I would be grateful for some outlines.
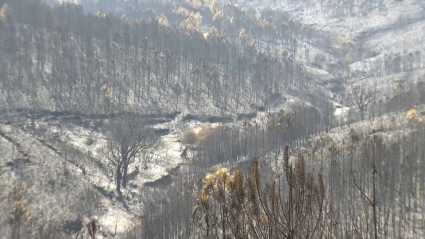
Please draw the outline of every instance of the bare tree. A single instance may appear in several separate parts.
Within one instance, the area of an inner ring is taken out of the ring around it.
[[[130,164],[135,162],[135,160],[146,153],[156,142],[156,137],[152,129],[146,126],[145,121],[133,116],[125,116],[122,118],[111,122],[109,126],[109,134],[107,146],[107,153],[109,160],[113,163],[116,168],[116,189],[118,193],[120,193],[121,185],[125,188],[127,184],[128,168]]]
[[[372,209],[372,220],[371,224],[373,225],[373,238],[377,239],[381,236],[379,236],[378,228],[380,223],[379,214],[379,209],[380,204],[379,199],[382,199],[387,188],[387,174],[385,171],[383,172],[382,164],[383,152],[383,143],[382,138],[375,135],[372,139],[367,139],[364,143],[364,156],[366,158],[362,160],[366,162],[360,162],[361,167],[366,167],[367,170],[362,171],[364,172],[356,172],[361,176],[356,176],[351,164],[352,177],[353,181],[355,187],[359,192],[363,201]],[[364,181],[363,182],[355,178],[366,178],[366,180],[371,180],[370,182]],[[372,171],[372,176],[365,175],[367,171]],[[365,165],[361,164],[365,163]]]
[[[372,89],[368,89],[357,85],[351,89],[351,97],[353,102],[357,108],[360,112],[361,116],[361,120],[364,120],[364,113],[367,109],[368,105],[373,101],[375,97],[375,93]]]

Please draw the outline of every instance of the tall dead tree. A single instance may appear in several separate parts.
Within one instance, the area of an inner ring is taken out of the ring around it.
[[[353,102],[357,108],[360,112],[361,118],[361,120],[364,120],[364,112],[366,111],[369,104],[374,101],[375,93],[373,90],[364,87],[358,86],[356,86],[352,88],[351,93],[351,97]]]
[[[357,177],[351,164],[352,177],[355,188],[359,191],[362,199],[372,210],[372,222],[371,222],[373,230],[372,234],[375,239],[380,238],[378,228],[380,223],[379,214],[379,199],[382,199],[387,188],[387,173],[382,169],[383,155],[383,142],[381,137],[375,135],[373,138],[366,140],[364,144],[364,159],[360,159],[360,165],[365,168],[364,172],[357,172]],[[371,177],[368,175],[364,175],[371,171]]]
[[[116,189],[119,194],[121,190],[121,184],[125,188],[127,184],[128,169],[130,164],[135,162],[135,160],[147,153],[149,149],[153,147],[157,140],[152,128],[147,127],[146,122],[134,116],[125,116],[122,118],[114,121],[109,124],[109,133],[107,147],[107,151],[108,159],[114,164],[116,172]]]

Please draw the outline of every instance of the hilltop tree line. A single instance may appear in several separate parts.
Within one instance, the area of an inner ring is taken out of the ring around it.
[[[297,63],[294,59],[301,38],[316,45],[329,46],[333,44],[341,51],[341,69],[345,69],[344,57],[348,54],[352,55],[358,47],[349,41],[333,43],[336,39],[330,39],[310,26],[301,24],[284,12],[265,9],[261,15],[235,4],[201,6],[185,3],[187,8],[179,8],[168,2],[162,3],[140,2],[140,8],[129,8],[136,11],[153,4],[159,8],[168,4],[171,12],[158,15],[152,19],[139,20],[126,15],[121,19],[99,12],[95,15],[85,13],[81,6],[70,4],[56,5],[52,8],[36,0],[28,1],[4,1],[1,12],[0,29],[1,71],[0,75],[2,95],[0,99],[4,108],[15,108],[82,111],[96,113],[112,113],[122,111],[136,111],[144,113],[155,111],[177,111],[187,108],[201,110],[211,103],[220,113],[231,112],[245,113],[252,111],[253,104],[269,107],[285,98],[285,94],[290,94],[311,102],[322,111],[326,118],[330,118],[332,114],[320,89],[311,84],[311,78],[302,64]],[[388,56],[388,63],[376,63],[376,75],[418,69],[422,67],[421,51],[399,56]],[[375,97],[370,107],[358,106],[360,112],[379,108],[394,96],[390,89],[385,99]],[[415,87],[419,92],[412,92],[417,98],[422,95],[423,87]],[[201,28],[210,24],[211,28],[203,36]],[[181,16],[173,21],[170,16]],[[207,18],[206,12],[212,13]],[[414,79],[410,84],[416,85]],[[331,48],[330,53],[336,54]]]
[[[420,76],[415,76],[414,71],[423,68],[422,50],[410,51],[406,49],[401,53],[394,53],[386,54],[375,59],[368,73],[360,72],[350,72],[350,64],[363,57],[375,54],[374,49],[365,49],[361,43],[347,37],[333,36],[318,30],[311,24],[303,24],[286,11],[267,8],[258,11],[232,3],[222,3],[218,1],[188,1],[171,1],[152,2],[148,1],[127,2],[116,5],[102,3],[95,7],[92,2],[90,6],[94,9],[104,9],[116,16],[125,16],[131,19],[142,19],[148,21],[166,22],[166,26],[175,26],[185,31],[206,32],[205,36],[216,41],[225,40],[232,43],[243,52],[247,45],[262,49],[266,52],[275,52],[275,57],[279,55],[293,58],[297,56],[305,59],[307,65],[322,69],[325,69],[341,79],[349,78],[374,77],[409,72],[407,77],[410,97],[413,102],[423,95],[423,86],[418,84]],[[382,1],[364,1],[360,2],[340,1],[303,1],[302,3],[288,2],[286,4],[305,4],[307,12],[313,6],[332,10],[328,17],[337,17],[344,16],[349,12],[351,17],[362,15],[379,8],[381,15],[385,15],[386,4]],[[355,94],[356,89],[350,90],[352,94],[347,97],[345,104],[354,106],[359,111],[358,118],[365,119],[367,115],[372,117],[379,113],[377,109],[392,110],[390,105],[394,105],[394,98],[403,97],[391,87],[384,92],[380,89],[370,90],[369,104],[358,104]],[[308,48],[304,49],[304,54],[296,53],[303,48],[302,44],[317,47],[336,58],[336,63],[318,53],[311,58]],[[401,28],[408,25],[413,19],[401,16],[395,23],[394,27]],[[338,94],[345,94],[339,89],[330,89]],[[108,9],[104,6],[116,6]],[[321,109],[327,112],[326,106]],[[382,91],[378,96],[377,91]]]

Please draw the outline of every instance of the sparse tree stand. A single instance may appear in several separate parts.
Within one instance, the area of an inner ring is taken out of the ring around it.
[[[156,143],[156,137],[152,129],[148,128],[144,121],[134,116],[127,116],[127,115],[119,119],[115,120],[109,124],[109,133],[107,147],[107,155],[109,160],[114,164],[116,173],[116,189],[118,194],[121,194],[121,185],[126,189],[127,183],[128,168],[130,164],[135,162],[139,155],[143,155]]]

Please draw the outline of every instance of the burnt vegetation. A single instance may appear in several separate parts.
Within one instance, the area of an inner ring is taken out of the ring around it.
[[[143,1],[81,0],[78,4],[36,0],[0,0],[0,152],[6,161],[0,165],[0,204],[0,238],[75,238],[79,239],[98,238],[247,238],[289,239],[304,238],[425,238],[425,147],[425,90],[422,53],[423,49],[380,55],[363,42],[374,33],[365,30],[353,38],[333,35],[293,17],[290,12],[265,8],[259,11],[236,4],[210,0]],[[375,0],[358,2],[320,0],[315,3],[332,18],[365,17],[372,13],[387,14],[386,2]],[[178,165],[154,181],[138,182],[143,177],[148,177],[154,160],[161,162],[164,148],[178,156]],[[108,207],[118,208],[131,217],[134,224],[128,226],[116,215],[115,222],[98,220],[108,214]],[[79,145],[62,134],[70,126],[90,131]],[[399,29],[424,19],[401,18],[384,30]],[[367,71],[352,66],[364,58],[375,57]],[[164,138],[171,135],[179,150],[170,149]],[[55,122],[61,130],[51,133],[49,122]],[[46,149],[40,156],[32,152],[37,145]],[[113,181],[113,190],[102,184],[106,179]],[[46,201],[36,198],[38,194],[48,195]],[[319,76],[316,71],[325,71],[331,76]],[[37,170],[44,174],[34,179]],[[49,209],[45,204],[58,202]],[[85,168],[98,169],[92,173]]]

